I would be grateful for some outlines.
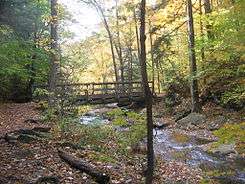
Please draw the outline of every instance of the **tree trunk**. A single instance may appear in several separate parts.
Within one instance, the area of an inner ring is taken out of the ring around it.
[[[103,10],[99,4],[95,1],[93,4],[93,5],[101,15],[103,20],[104,25],[107,32],[109,38],[111,51],[113,63],[115,76],[116,82],[119,82],[119,79],[118,74],[116,61],[114,49],[113,42],[113,37],[111,33],[110,28],[106,19],[106,15],[105,17]]]
[[[138,26],[136,14],[136,12],[134,9],[134,14],[135,28],[136,40],[137,46],[137,50],[138,58],[140,61],[140,46],[139,39]]]
[[[154,159],[153,140],[153,129],[152,110],[152,96],[148,82],[147,72],[146,63],[146,49],[145,42],[146,38],[145,31],[145,4],[146,4],[145,0],[141,0],[141,9],[140,24],[141,22],[140,31],[140,49],[141,47],[140,58],[141,70],[142,80],[144,91],[146,105],[147,111],[147,167],[146,180],[146,184],[151,184],[153,180],[154,164]]]
[[[210,16],[209,15],[212,11],[210,0],[204,0],[204,9],[206,16]],[[207,22],[206,27],[207,35],[209,39],[213,39],[214,37],[212,33],[212,25]]]
[[[49,99],[49,106],[52,107],[54,106],[55,100],[55,89],[57,77],[57,73],[59,64],[58,53],[58,17],[57,19],[58,14],[57,9],[57,4],[58,6],[57,0],[51,0],[51,15],[52,19],[51,26],[51,42],[52,40],[51,47],[51,62],[50,67],[49,86],[49,92],[50,90]]]
[[[161,91],[161,87],[160,78],[159,65],[159,61],[156,62],[157,74],[157,80],[158,92],[160,95]]]
[[[152,27],[149,19],[149,27],[150,31],[149,29],[150,41],[150,45],[151,53],[152,67],[152,83],[153,81],[152,86],[153,84],[152,88],[153,93],[154,92],[155,80],[155,67],[154,56],[153,49],[153,45],[152,30],[151,32]]]
[[[124,82],[124,66],[122,54],[122,50],[120,38],[119,22],[118,4],[118,0],[116,0],[116,18],[117,34],[117,39],[118,45],[117,52],[120,64],[120,72],[121,82]]]
[[[188,27],[188,31],[189,49],[189,57],[190,67],[191,81],[191,85],[190,90],[191,88],[192,109],[192,112],[199,112],[200,110],[199,98],[198,89],[198,82],[196,78],[197,70],[196,62],[195,47],[195,41],[194,28],[193,19],[192,4],[191,0],[187,0],[187,12],[188,22],[187,20]]]
[[[130,95],[131,95],[133,84],[132,86],[133,76],[133,52],[132,47],[133,43],[132,32],[132,28],[130,23],[129,33],[130,37],[129,41],[127,45],[127,47],[129,51],[129,55],[128,68],[128,81],[130,82],[129,87],[129,91]]]
[[[203,13],[202,8],[202,0],[199,0],[199,8],[200,22],[200,30],[201,38],[203,39],[204,34],[203,29],[203,24],[202,17]],[[201,57],[203,63],[205,59],[204,47],[202,47],[201,50]]]
[[[204,39],[203,23],[202,18],[203,14],[202,5],[202,0],[199,0],[199,7],[200,23],[200,34],[202,39]],[[205,64],[205,51],[203,45],[201,48],[201,60],[203,67]],[[203,85],[207,84],[206,83],[205,76],[203,79]],[[203,69],[204,71],[204,66]]]

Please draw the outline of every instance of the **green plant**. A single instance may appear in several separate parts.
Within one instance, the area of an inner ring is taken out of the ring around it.
[[[81,115],[85,114],[86,113],[93,108],[92,107],[91,105],[82,105],[78,107],[78,114]]]
[[[212,146],[216,147],[222,144],[224,144],[235,143],[238,152],[244,153],[245,149],[244,143],[245,141],[245,122],[241,122],[243,123],[235,124],[227,124],[225,125],[221,128],[220,129],[213,132],[215,136],[216,136],[219,138],[218,142],[214,143],[214,145]]]
[[[36,98],[40,99],[41,98],[46,97],[50,94],[49,93],[47,89],[37,88],[36,88],[33,93],[33,97]]]
[[[107,112],[107,116],[110,118],[114,118],[124,116],[126,115],[126,111],[119,108],[115,108],[117,109],[113,109],[112,111]]]
[[[119,117],[115,118],[112,122],[112,125],[117,126],[127,126],[128,124],[125,118],[121,117]]]
[[[231,90],[225,92],[222,96],[221,100],[223,105],[227,105],[232,104],[238,106],[243,106],[245,103],[245,86],[238,86],[236,87]]]
[[[88,156],[95,160],[100,162],[109,163],[116,163],[116,161],[114,157],[108,154],[106,154],[99,152],[101,153],[95,152],[92,153],[94,154],[91,154]]]
[[[45,121],[43,122],[56,121],[58,118],[57,113],[55,109],[48,108],[43,112],[42,119]]]

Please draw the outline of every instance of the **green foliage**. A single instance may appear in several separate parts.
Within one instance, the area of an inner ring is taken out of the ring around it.
[[[237,87],[231,90],[225,92],[222,96],[222,104],[226,106],[230,104],[233,106],[234,106],[234,105],[242,108],[243,106],[244,108],[245,100],[245,86],[237,86]]]
[[[139,121],[145,120],[145,116],[141,114],[137,113],[133,111],[128,111],[127,114],[128,119],[130,119],[136,121],[136,122]]]
[[[245,37],[244,32],[245,24],[244,17],[245,19],[245,14],[243,10],[245,6],[244,1],[237,1],[233,6],[220,8],[220,11],[214,11],[211,15],[212,25],[212,34],[215,35],[213,39],[204,38],[202,43],[198,47],[199,49],[203,47],[206,51],[205,56],[205,62],[200,63],[200,67],[202,71],[201,79],[204,79],[205,83],[202,84],[203,88],[214,94],[221,104],[232,107],[233,106],[241,107],[244,103],[244,86],[243,82],[244,74],[244,53],[245,49],[244,44]]]
[[[93,152],[93,154],[90,154],[89,157],[97,161],[107,163],[116,163],[116,161],[114,157],[112,156],[114,155],[104,154],[100,152],[99,153],[97,152]]]
[[[78,123],[78,119],[71,117],[68,117],[60,119],[58,123],[60,130],[60,131],[64,133],[69,131],[71,126],[74,125],[78,124],[77,121]],[[55,113],[51,114],[50,113],[50,118],[56,118],[58,117],[53,114]]]
[[[43,113],[42,119],[46,122],[57,122],[58,119],[57,114],[55,109],[53,109],[47,108]]]
[[[9,1],[4,1],[2,5],[0,7],[1,12],[2,12],[0,16],[0,23],[3,24],[10,26],[18,36],[26,40],[33,36],[33,33],[38,31],[39,30],[45,31],[49,29],[45,26],[46,23],[45,18],[47,21],[47,18],[50,14],[50,9],[49,2],[45,0],[40,0],[24,1],[20,3],[19,0],[7,0]]]
[[[241,122],[243,123],[235,124],[227,124],[223,126],[223,127],[218,130],[214,131],[214,135],[218,137],[219,138],[218,142],[213,145],[215,146],[219,146],[217,145],[224,144],[235,143],[238,151],[242,153],[244,153],[245,149],[244,145],[245,139],[245,122]]]
[[[33,93],[33,97],[36,98],[40,99],[41,98],[49,95],[49,94],[48,90],[40,88],[39,88],[35,89],[35,91]]]
[[[92,147],[94,149],[98,151],[104,151],[108,150],[108,145],[111,141],[116,139],[116,135],[112,127],[110,126],[90,126],[82,125],[76,128],[80,129],[78,131],[78,133],[82,139],[81,140],[81,145]]]
[[[37,83],[46,82],[48,74],[48,56],[47,52],[43,49],[39,48],[35,48],[34,42],[30,41],[26,41],[22,39],[19,39],[9,33],[6,39],[6,31],[11,28],[4,26],[0,26],[1,34],[3,31],[5,35],[0,35],[0,79],[1,77],[0,85],[0,98],[11,99],[22,98],[26,98],[27,95],[30,95],[31,90],[30,82],[33,81]],[[2,36],[4,36],[5,40],[1,40]]]
[[[127,126],[128,124],[125,118],[121,117],[116,117],[118,118],[115,118],[112,122],[113,125],[116,126]]]
[[[80,138],[79,144],[90,148],[93,150],[106,154],[106,153],[111,155],[111,151],[121,153],[125,155],[130,154],[129,149],[131,146],[137,143],[146,137],[146,126],[145,117],[137,113],[133,112],[127,112],[127,118],[134,121],[133,124],[128,124],[126,120],[125,111],[123,110],[115,109],[108,113],[115,117],[110,125],[98,125],[92,126],[82,125],[78,123],[79,121],[78,119],[73,117],[61,119],[59,123],[59,129],[63,135],[64,134],[72,139],[73,135]],[[120,132],[115,131],[114,126],[123,126],[128,125],[129,130]],[[96,159],[112,162],[111,158],[108,158],[103,156]],[[53,112],[46,115],[50,118],[52,118]],[[98,157],[98,155],[95,156]]]
[[[81,105],[83,106],[79,106],[78,109],[78,114],[81,115],[85,114],[86,113],[93,108],[92,107],[91,105]]]
[[[115,108],[117,109],[113,109],[113,110],[108,112],[107,115],[109,118],[115,118],[120,117],[126,115],[126,111],[119,108]]]
[[[132,146],[141,141],[146,137],[146,123],[145,116],[141,114],[131,111],[126,111],[118,108],[111,111],[106,114],[114,118],[112,122],[113,122],[113,125],[119,126],[123,126],[127,125],[129,129],[128,131],[116,132],[117,139],[119,148],[118,147],[118,151],[122,152],[124,154],[129,154],[128,149]],[[133,122],[130,124],[127,121]]]

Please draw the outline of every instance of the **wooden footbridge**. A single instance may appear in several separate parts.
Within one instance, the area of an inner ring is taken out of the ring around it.
[[[56,85],[56,88],[60,91],[64,91],[64,93],[70,92],[74,97],[77,104],[97,104],[118,103],[133,102],[144,101],[144,97],[143,88],[142,82],[138,81],[135,82],[116,82],[94,83],[82,83],[62,84]],[[46,85],[39,85],[33,87],[36,88],[41,88],[46,89],[49,87]],[[153,95],[154,91],[153,82],[149,82],[149,85]]]

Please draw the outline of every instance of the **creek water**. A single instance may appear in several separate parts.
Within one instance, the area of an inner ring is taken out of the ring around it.
[[[225,156],[216,154],[216,155],[206,152],[204,148],[205,144],[207,144],[207,141],[203,140],[190,136],[176,132],[171,129],[165,129],[161,130],[155,129],[154,132],[154,150],[156,154],[160,156],[163,160],[170,161],[178,161],[187,164],[192,167],[197,167],[202,169],[203,171],[210,172],[222,173],[222,177],[219,178],[225,180],[220,183],[245,183],[244,159],[237,159],[228,158]],[[110,121],[102,116],[95,113],[88,113],[90,114],[81,117],[80,120],[81,124],[90,125],[101,125],[110,123]]]
[[[165,161],[172,160],[182,162],[189,165],[193,167],[198,167],[207,172],[215,172],[218,174],[222,173],[222,177],[216,177],[222,179],[224,179],[226,175],[226,180],[221,183],[245,183],[244,159],[240,158],[230,158],[226,156],[217,154],[212,154],[205,151],[204,147],[206,143],[202,140],[197,139],[194,137],[183,134],[177,133],[168,129],[163,130],[154,130],[155,139],[154,140],[154,150],[156,154],[161,156]]]

